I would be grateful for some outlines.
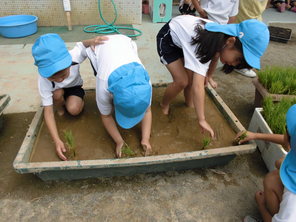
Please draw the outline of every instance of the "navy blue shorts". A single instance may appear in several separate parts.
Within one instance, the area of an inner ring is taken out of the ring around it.
[[[164,64],[166,65],[171,63],[181,58],[184,58],[184,55],[182,49],[177,46],[173,43],[172,36],[171,38],[170,31],[169,22],[162,27],[157,36],[157,50],[160,57],[160,61]]]
[[[64,98],[65,100],[70,96],[74,96],[72,95],[80,97],[82,99],[84,98],[85,92],[83,88],[81,87],[83,86],[73,86],[75,87],[63,88],[64,90]]]

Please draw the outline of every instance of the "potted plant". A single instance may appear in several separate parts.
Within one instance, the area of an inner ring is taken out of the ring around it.
[[[296,103],[296,98],[284,98],[277,103],[273,102],[272,98],[266,97],[263,102],[263,108],[255,108],[248,130],[254,132],[262,133],[266,133],[285,134],[285,125],[286,121],[285,120],[287,110],[288,111],[289,107]],[[277,144],[265,141],[257,140],[256,139],[256,143],[261,153],[261,155],[269,171],[275,170],[275,161],[283,157],[287,153],[282,146]]]
[[[252,81],[256,89],[255,95],[255,99],[254,103],[255,107],[261,107],[262,105],[263,98],[267,97],[271,97],[274,102],[277,102],[284,98],[296,97],[296,67],[285,67],[271,66],[273,67],[268,67],[258,72],[258,78],[256,78]]]

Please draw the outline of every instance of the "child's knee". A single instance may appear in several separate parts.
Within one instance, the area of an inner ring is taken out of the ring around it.
[[[182,89],[186,88],[188,85],[188,79],[184,79],[182,80],[176,81],[177,86],[181,88]]]
[[[70,104],[68,105],[67,106],[67,110],[69,113],[70,114],[74,116],[79,115],[81,112],[83,108],[83,105],[74,104]]]

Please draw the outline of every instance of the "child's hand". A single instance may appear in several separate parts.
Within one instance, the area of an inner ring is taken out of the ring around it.
[[[206,120],[201,120],[203,121],[199,121],[199,124],[201,128],[203,134],[205,131],[206,131],[210,133],[211,138],[213,139],[215,135],[214,136],[214,132],[210,125],[208,124]]]
[[[60,140],[55,143],[56,145],[56,152],[60,159],[65,161],[66,160],[68,159],[63,155],[65,154],[62,154],[66,152],[66,149],[63,142]]]
[[[218,85],[216,81],[212,80],[214,79],[210,77],[209,76],[208,81],[210,84],[214,89],[217,88]]]
[[[242,144],[251,140],[254,140],[255,138],[254,134],[255,136],[255,134],[249,131],[243,131],[239,132],[236,136],[235,141],[237,141],[238,144]]]
[[[98,36],[96,37],[92,39],[91,38],[90,47],[94,52],[95,50],[95,46],[99,44],[104,44],[104,42],[108,40],[108,37],[106,36]]]

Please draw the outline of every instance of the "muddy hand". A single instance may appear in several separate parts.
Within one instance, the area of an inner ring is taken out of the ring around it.
[[[247,131],[242,131],[240,132],[236,135],[235,140],[238,144],[242,144],[249,141],[254,139],[254,133]]]
[[[122,149],[125,144],[124,142],[121,143],[116,145],[116,156],[117,158],[121,158],[122,154]]]
[[[152,154],[152,148],[150,144],[141,144],[144,151],[144,156],[148,156]]]
[[[57,143],[56,141],[56,152],[58,156],[60,159],[65,161],[66,160],[68,159],[64,156],[63,152],[64,154],[66,151],[66,149],[63,142],[62,141],[58,141]]]
[[[208,124],[206,120],[202,120],[198,122],[200,123],[199,124],[201,128],[202,133],[206,132],[205,131],[209,132],[212,139],[214,139],[215,135],[213,130],[209,124]]]

